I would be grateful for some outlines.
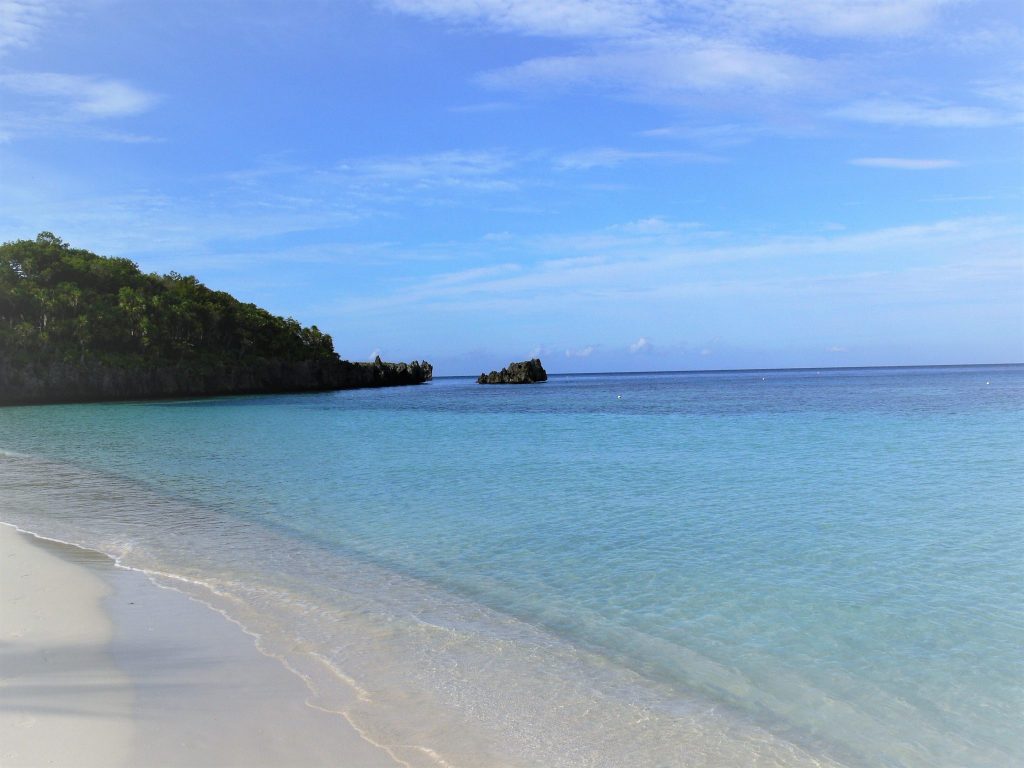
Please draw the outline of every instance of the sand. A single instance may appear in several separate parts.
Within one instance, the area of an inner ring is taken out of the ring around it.
[[[45,766],[138,766],[196,768],[203,766],[349,766],[353,768],[400,765],[384,750],[364,739],[341,715],[309,707],[305,682],[259,650],[251,637],[220,614],[181,593],[155,585],[144,574],[118,568],[105,555],[34,537],[0,524],[0,764],[5,768]]]

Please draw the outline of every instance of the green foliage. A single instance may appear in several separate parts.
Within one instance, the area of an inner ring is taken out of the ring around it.
[[[21,240],[0,244],[0,355],[7,358],[74,361],[100,360],[151,365],[190,362],[249,362],[260,359],[295,361],[337,359],[331,338],[314,327],[304,328],[295,319],[278,317],[252,304],[243,303],[224,292],[210,290],[193,276],[145,274],[129,259],[104,257],[70,246],[51,233],[43,232],[34,240]]]

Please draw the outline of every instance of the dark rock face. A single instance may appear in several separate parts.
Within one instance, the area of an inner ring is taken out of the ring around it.
[[[262,360],[240,364],[160,366],[124,368],[96,362],[76,363],[42,363],[14,365],[0,357],[0,405],[60,403],[242,394],[261,394],[394,386],[419,384],[432,379],[432,366],[429,362],[385,363],[378,356],[373,363],[355,363],[337,359],[301,361]]]
[[[547,381],[547,375],[539,359],[534,358],[528,361],[515,362],[500,371],[492,371],[488,374],[481,374],[477,380],[477,384],[526,384]]]

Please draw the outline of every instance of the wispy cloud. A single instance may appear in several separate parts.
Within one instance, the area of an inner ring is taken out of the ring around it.
[[[520,106],[512,102],[504,101],[490,101],[473,104],[460,105],[449,107],[449,111],[454,113],[471,114],[489,113],[510,111],[518,109]]]
[[[688,163],[721,162],[721,158],[701,153],[670,151],[643,151],[605,147],[577,151],[563,155],[555,159],[555,166],[564,170],[587,170],[598,167],[615,167],[627,162],[640,161],[657,161],[671,163]]]
[[[836,14],[791,13],[792,5],[772,0],[744,0],[723,4],[702,0],[664,3],[658,0],[526,0],[510,3],[501,0],[387,0],[384,4],[394,10],[434,20],[496,32],[587,40],[589,50],[535,58],[477,75],[477,82],[490,89],[527,91],[581,87],[606,88],[623,95],[655,101],[670,101],[692,92],[737,90],[776,93],[802,88],[817,79],[825,64],[806,60],[789,52],[749,41],[749,34],[722,35],[722,30],[759,28],[755,20],[767,20],[770,27],[826,28],[825,20],[835,24]],[[857,20],[896,15],[883,2],[862,2]],[[934,5],[933,0],[920,0],[916,5]],[[874,28],[887,28],[883,22]]]
[[[491,186],[496,183],[496,177],[513,166],[513,161],[502,152],[451,150],[431,154],[361,159],[341,162],[337,167],[338,171],[377,179],[430,186]],[[497,180],[501,184],[509,184],[508,180]]]
[[[904,0],[896,4],[888,0],[820,0],[814,3],[796,3],[789,0],[516,0],[380,0],[380,4],[399,12],[458,25],[482,28],[489,31],[553,37],[591,37],[618,38],[648,34],[722,28],[752,32],[797,32],[827,37],[870,37],[901,36],[923,31],[936,21],[943,7],[952,5],[956,0]]]
[[[0,128],[12,138],[54,134],[128,143],[149,143],[160,139],[127,131],[113,130],[101,125],[111,121],[136,116],[149,110],[159,101],[159,97],[125,81],[95,76],[37,72],[0,74],[0,93],[6,92],[6,109],[0,120]]]
[[[786,0],[734,0],[720,3],[707,0],[699,4],[708,7],[716,6],[719,19],[731,19],[738,24],[748,25],[758,29],[799,32],[826,37],[863,37],[872,38],[909,35],[929,28],[937,19],[943,7],[953,5],[957,0],[902,0],[896,3],[889,0],[820,0],[811,3],[793,2]]]
[[[447,273],[398,287],[390,294],[349,301],[345,313],[383,311],[399,307],[462,310],[501,309],[511,311],[563,311],[568,305],[602,307],[658,301],[676,302],[694,296],[755,295],[765,293],[816,291],[821,296],[838,290],[859,291],[868,284],[875,288],[910,268],[925,269],[925,263],[947,288],[954,271],[962,281],[1019,281],[1022,255],[1019,241],[1024,231],[1019,225],[1002,219],[968,218],[850,233],[777,237],[750,244],[704,245],[638,240],[614,250],[603,249],[600,256],[547,259],[532,263],[506,264],[498,272],[470,270]],[[725,279],[717,265],[746,262],[745,277]],[[910,287],[910,295],[921,290],[902,280]]]
[[[762,123],[751,124],[731,123],[707,125],[672,125],[640,131],[639,136],[657,139],[675,139],[696,142],[704,145],[718,147],[727,147],[745,144],[760,135],[777,132],[779,130]]]
[[[609,232],[621,232],[633,235],[651,235],[664,236],[671,233],[683,231],[691,231],[700,226],[697,222],[668,220],[660,216],[650,216],[623,223],[611,225],[607,228]]]
[[[958,161],[946,159],[901,158],[894,157],[866,157],[849,160],[850,165],[903,170],[931,170],[952,168],[962,165]]]
[[[588,345],[581,348],[571,349],[566,349],[564,353],[567,358],[588,358],[596,351],[597,347],[596,345]]]
[[[98,243],[117,252],[213,260],[216,253],[222,267],[245,263],[246,253],[257,259],[297,260],[346,259],[354,251],[320,246],[297,251],[293,240],[340,243],[361,238],[351,227],[372,220],[391,220],[396,241],[380,247],[380,236],[371,236],[372,248],[357,252],[367,265],[403,261],[451,261],[450,249],[459,248],[459,253],[493,251],[514,236],[498,232],[473,244],[403,243],[404,231],[392,223],[398,218],[414,222],[419,214],[408,207],[437,206],[478,209],[531,183],[533,171],[550,176],[551,156],[527,157],[498,150],[451,150],[441,152],[351,157],[322,164],[304,163],[296,152],[282,152],[263,157],[250,166],[184,178],[181,183],[203,188],[203,195],[170,194],[155,188],[99,191],[93,184],[88,195],[76,194],[63,178],[32,179],[33,184],[17,182],[11,169],[0,196],[3,225],[10,231],[30,236],[41,229],[53,229],[74,242]],[[108,121],[95,119],[81,125],[48,126],[46,130],[89,130],[94,137],[125,142],[150,140],[111,128]],[[479,280],[494,274],[468,272],[459,279]],[[10,125],[10,116],[4,115],[0,130]],[[17,130],[42,127],[17,123]],[[36,187],[48,192],[29,195]]]
[[[105,253],[146,255],[157,269],[241,268],[252,260],[304,261],[346,258],[371,263],[375,259],[383,259],[383,247],[363,243],[356,250],[340,244],[304,249],[282,245],[274,240],[286,234],[349,226],[356,217],[348,206],[332,200],[297,200],[286,195],[267,197],[262,189],[240,195],[238,188],[225,188],[202,198],[182,198],[144,189],[108,194],[96,190],[80,195],[64,189],[60,195],[20,189],[14,184],[4,186],[0,198],[4,230],[27,237],[43,229],[55,230],[71,242],[100,249]]]
[[[44,101],[54,101],[84,115],[100,118],[119,117],[141,113],[151,108],[158,100],[157,96],[123,81],[98,77],[56,73],[15,73],[0,75],[0,88]]]
[[[648,28],[656,19],[660,12],[660,3],[644,0],[518,0],[511,2],[504,0],[384,0],[380,4],[400,12],[459,25],[478,26],[495,31],[554,37],[628,36]]]
[[[980,96],[1013,109],[1018,116],[1024,113],[1024,67],[1020,67],[1017,72],[1018,76],[1011,79],[991,79],[979,81],[974,84],[974,90]]]
[[[56,3],[43,0],[0,0],[0,55],[17,48],[27,47],[39,38],[48,19],[54,14]]]
[[[346,211],[350,217],[362,219],[383,215],[393,215],[405,205],[438,207],[481,204],[482,195],[499,196],[514,192],[530,181],[523,174],[524,158],[501,150],[467,150],[454,149],[424,154],[405,154],[350,157],[319,165],[297,162],[291,152],[267,157],[251,166],[217,174],[209,180],[219,182],[245,200],[259,201],[270,209],[294,207],[302,211]]]
[[[436,0],[378,0],[378,4],[397,12],[479,33],[553,38],[553,52],[476,74],[474,82],[490,90],[539,94],[586,89],[625,99],[688,108],[699,102],[716,110],[775,115],[773,120],[758,119],[758,126],[774,122],[798,129],[817,122],[824,112],[843,119],[876,124],[979,127],[1006,124],[1019,118],[996,104],[968,104],[888,98],[857,99],[858,94],[877,93],[891,75],[893,87],[906,87],[907,80],[877,68],[878,54],[926,35],[935,49],[950,48],[997,20],[1000,12],[968,12],[956,17],[955,33],[949,10],[972,4],[972,0],[823,0],[802,3],[788,0]],[[747,130],[720,133],[716,138],[722,145],[747,140],[752,134]],[[851,102],[828,111],[827,103],[841,93]],[[846,48],[816,42],[841,37]],[[650,136],[670,136],[672,128],[652,130]]]
[[[743,90],[764,93],[778,93],[806,87],[819,77],[820,70],[809,61],[788,53],[760,49],[737,42],[703,39],[685,36],[644,38],[623,46],[612,46],[593,53],[535,58],[510,67],[483,73],[476,78],[479,83],[487,88],[515,90],[557,89],[581,86],[605,89],[633,98],[659,102],[676,101],[694,92]]]
[[[632,354],[646,353],[653,350],[653,345],[651,341],[642,335],[634,342],[629,345],[629,352]]]
[[[908,126],[957,128],[988,127],[1014,122],[1019,117],[1002,111],[983,106],[969,106],[931,101],[908,101],[884,99],[874,99],[855,102],[831,111],[831,116],[861,122],[902,126]]]

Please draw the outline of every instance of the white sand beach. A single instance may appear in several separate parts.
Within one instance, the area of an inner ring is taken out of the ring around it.
[[[6,768],[124,766],[389,766],[400,764],[387,753],[361,737],[341,715],[309,707],[304,681],[258,650],[251,637],[220,614],[178,592],[156,586],[143,574],[118,568],[103,554],[41,539],[0,524],[0,764]]]

